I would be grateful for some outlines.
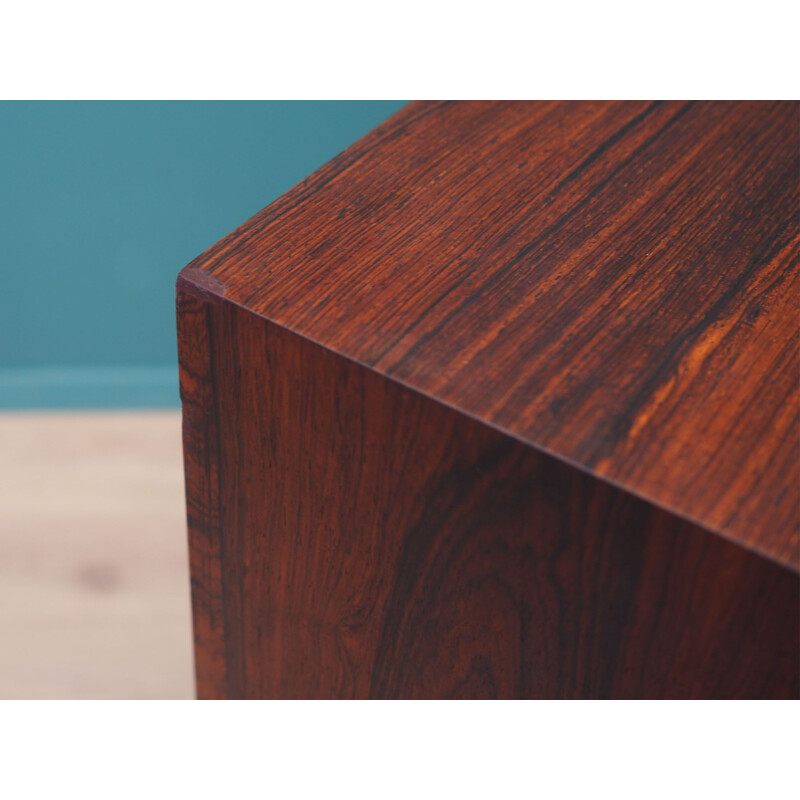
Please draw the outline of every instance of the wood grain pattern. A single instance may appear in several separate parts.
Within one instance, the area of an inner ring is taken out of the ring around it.
[[[196,678],[198,697],[223,697],[225,692],[224,599],[222,585],[222,534],[220,518],[219,463],[221,445],[212,335],[220,307],[216,283],[202,274],[195,274],[192,282],[178,282],[177,308],[180,385],[183,419],[183,439],[193,625],[196,660]]]
[[[411,105],[191,263],[178,280],[179,339],[199,696],[203,697],[797,697],[800,668],[800,599],[797,329],[799,128],[795,103],[427,103]]]
[[[411,105],[192,263],[223,282],[227,298],[340,353],[664,507],[793,567],[800,567],[797,328],[800,131],[797,103],[428,103]]]
[[[186,458],[189,496],[206,496],[192,477],[208,474],[208,450],[218,459],[219,490],[201,525],[196,502],[190,509],[198,684],[201,698],[363,698],[792,697],[798,693],[797,574],[756,555],[336,355],[234,305],[212,301],[207,336],[197,338],[216,367],[213,382],[221,447],[208,437],[199,448],[190,425]],[[197,401],[190,390],[183,395],[191,410]],[[207,543],[220,548],[216,562]]]

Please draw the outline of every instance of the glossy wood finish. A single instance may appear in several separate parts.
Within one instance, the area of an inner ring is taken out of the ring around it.
[[[799,142],[797,105],[793,103],[414,104],[223,240],[194,263],[223,282],[228,299],[438,399],[782,561],[798,565],[798,509],[796,328]]]
[[[797,104],[547,103],[539,104],[413,104],[193,262],[178,281],[179,336],[199,693],[205,697],[778,697],[798,694],[798,389],[796,351],[798,112]]]

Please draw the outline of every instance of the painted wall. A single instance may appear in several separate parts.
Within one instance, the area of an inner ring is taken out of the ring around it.
[[[178,271],[195,256],[401,107],[402,102],[51,102],[0,102],[0,408],[126,407],[178,405],[174,310],[174,282]]]

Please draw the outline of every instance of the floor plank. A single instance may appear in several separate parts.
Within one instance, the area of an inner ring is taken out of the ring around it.
[[[193,696],[188,565],[184,514],[179,412],[0,413],[0,698],[187,698]]]

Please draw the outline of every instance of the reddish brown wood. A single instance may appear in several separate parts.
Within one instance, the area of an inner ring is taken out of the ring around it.
[[[181,396],[183,413],[183,437],[194,635],[198,696],[209,698],[225,697],[224,606],[222,576],[222,531],[220,513],[220,484],[219,463],[222,446],[216,384],[213,335],[221,307],[218,283],[202,273],[194,272],[191,281],[179,280],[177,296],[178,340]]]
[[[539,104],[413,104],[197,259],[179,278],[179,335],[199,694],[208,697],[797,697],[799,649],[797,279],[799,137],[797,104],[547,103]]]

